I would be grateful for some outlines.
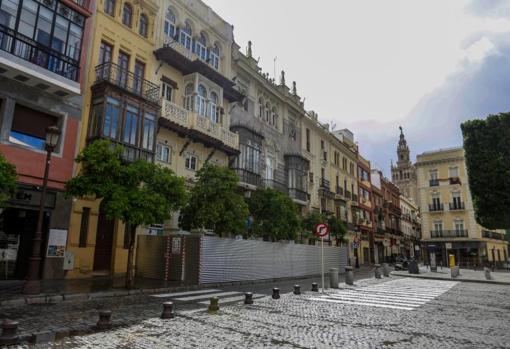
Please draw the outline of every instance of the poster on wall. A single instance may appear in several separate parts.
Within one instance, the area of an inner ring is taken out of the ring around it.
[[[50,229],[49,234],[47,252],[47,257],[59,257],[63,258],[65,255],[65,251],[67,239],[67,230],[57,229]]]

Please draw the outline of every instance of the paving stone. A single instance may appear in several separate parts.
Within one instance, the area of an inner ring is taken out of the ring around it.
[[[16,306],[25,305],[26,303],[26,302],[25,298],[15,298],[17,299],[6,300],[1,302],[1,305],[2,307],[7,306],[5,307]]]
[[[85,300],[89,299],[89,294],[85,293],[79,293],[77,294],[66,294],[63,296],[65,301],[74,301]]]
[[[55,332],[45,331],[47,332],[44,332],[34,333],[34,343],[37,344],[41,344],[45,343],[52,342],[55,340]]]

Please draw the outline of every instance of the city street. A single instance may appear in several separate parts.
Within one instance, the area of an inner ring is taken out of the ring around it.
[[[222,307],[216,315],[207,314],[201,301],[216,293],[225,293],[225,290],[205,290],[201,293],[162,296],[159,300],[167,300],[171,298],[189,298],[196,301],[179,306],[179,300],[174,299],[177,309],[177,315],[174,319],[162,320],[155,316],[142,321],[138,324],[109,331],[64,339],[52,346],[56,348],[206,348],[248,348],[267,347],[300,348],[334,347],[353,348],[510,348],[510,337],[507,326],[510,321],[510,290],[509,286],[393,277],[381,280],[367,279],[357,281],[355,286],[326,291],[325,295],[308,291],[298,296],[288,293],[282,294],[281,299],[275,300],[268,296],[255,299],[253,306],[245,306],[242,301]],[[233,293],[223,296],[234,297]]]

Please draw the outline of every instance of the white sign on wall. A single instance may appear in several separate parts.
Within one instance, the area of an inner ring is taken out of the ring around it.
[[[59,229],[50,229],[49,234],[47,249],[47,257],[58,257],[62,258],[65,256],[65,252],[67,239],[67,230]]]

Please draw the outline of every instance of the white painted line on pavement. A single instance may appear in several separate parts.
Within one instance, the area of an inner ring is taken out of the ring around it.
[[[204,290],[191,291],[183,292],[169,293],[163,294],[151,295],[152,297],[163,298],[173,297],[180,296],[190,295],[208,293],[223,291],[219,289],[202,289]]]
[[[349,292],[342,292],[344,293],[330,294],[329,295],[330,297],[345,296],[353,296],[365,298],[385,299],[398,301],[400,300],[404,300],[408,302],[414,303],[423,304],[433,299],[419,299],[411,297],[404,297],[396,295],[397,296],[384,295],[367,293]]]
[[[242,301],[246,298],[245,297],[244,295],[240,296],[230,297],[220,299],[219,302],[220,305],[230,303],[241,301]],[[261,298],[265,296],[264,294],[253,294],[253,299]],[[206,301],[202,302],[198,302],[199,304],[208,305],[209,305],[209,301]]]
[[[211,297],[220,297],[232,295],[241,294],[242,292],[235,291],[231,291],[229,292],[211,293],[209,294],[193,296],[185,297],[174,298],[174,300],[181,301],[193,301],[203,299],[207,299]]]
[[[406,310],[413,310],[414,308],[415,307],[409,306],[399,306],[383,304],[375,303],[370,303],[353,301],[343,300],[328,299],[322,298],[309,298],[312,300],[321,301],[326,302],[343,304],[356,305],[369,306],[387,308]]]

